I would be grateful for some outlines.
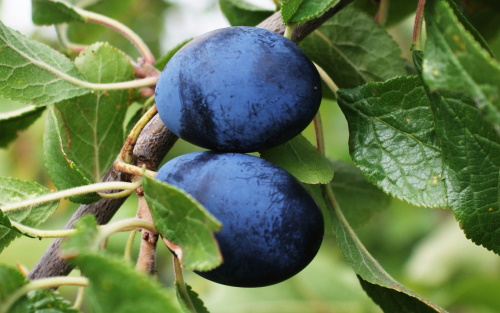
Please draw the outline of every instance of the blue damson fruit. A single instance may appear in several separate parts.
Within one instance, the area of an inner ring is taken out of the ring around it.
[[[283,169],[263,159],[246,154],[205,151],[191,153],[177,157],[168,162],[159,170],[156,179],[181,188],[197,200],[223,224],[222,230],[215,234],[223,259],[222,265],[210,271],[197,273],[203,277],[212,281],[230,286],[247,287],[261,287],[281,282],[297,274],[311,262],[320,248],[324,233],[324,223],[323,216],[315,200],[297,180]]]
[[[162,121],[174,134],[191,143],[207,149],[235,152],[258,151],[284,143],[297,135],[311,122],[318,110],[322,97],[320,77],[314,65],[295,44],[286,38],[268,30],[252,27],[230,27],[213,31],[196,38],[184,46],[173,56],[164,69],[160,77],[155,90],[157,107]]]

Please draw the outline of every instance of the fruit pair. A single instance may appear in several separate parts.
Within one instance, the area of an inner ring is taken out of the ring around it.
[[[156,88],[156,102],[161,119],[169,129],[181,138],[201,147],[220,152],[197,152],[181,156],[166,163],[159,171],[156,178],[185,190],[209,210],[223,225],[222,231],[216,235],[223,258],[223,265],[211,271],[197,273],[210,280],[231,286],[256,287],[278,283],[298,273],[314,258],[322,241],[324,229],[323,217],[315,201],[298,181],[281,168],[260,158],[236,152],[250,152],[269,148],[285,142],[299,134],[311,121],[317,112],[321,99],[320,78],[314,66],[296,45],[284,37],[263,29],[248,27],[233,27],[214,31],[196,38],[179,50],[168,63],[161,75]]]

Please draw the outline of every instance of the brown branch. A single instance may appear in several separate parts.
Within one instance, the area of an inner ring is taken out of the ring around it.
[[[349,4],[355,0],[341,0],[340,2],[324,14],[321,16],[315,19],[299,25],[295,28],[292,34],[291,39],[293,42],[298,43],[315,30],[319,27],[326,21],[332,17],[341,10]],[[286,26],[283,24],[280,12],[278,11],[258,25],[256,26],[258,27],[267,29],[283,35],[285,31]]]
[[[166,154],[178,139],[174,134],[165,127],[157,114],[146,126],[139,137],[133,152],[137,163],[144,164],[149,169],[156,169]],[[72,267],[61,259],[59,253],[59,247],[62,239],[55,239],[28,275],[29,279],[66,275],[71,272]],[[67,223],[64,228],[69,229],[73,228],[75,222],[84,215],[93,214],[100,225],[108,223],[127,198],[120,198],[118,199],[102,199],[94,203],[80,206]],[[131,176],[116,171],[111,167],[101,181],[131,181]]]
[[[158,233],[153,233],[145,229],[142,229],[141,244],[137,263],[136,264],[136,269],[141,272],[145,273],[148,275],[154,275],[156,271],[156,247],[158,239]],[[139,199],[139,207],[137,217],[144,219],[148,221],[153,222],[152,215],[144,197],[141,190],[140,194],[138,191]]]
[[[135,160],[134,163],[139,166],[146,165],[146,169],[155,170],[176,141],[177,137],[169,130],[165,127],[157,115],[148,124],[141,133],[134,148],[133,152]],[[28,278],[33,279],[63,275],[67,275],[73,268],[61,259],[59,253],[60,239],[55,239],[29,274]],[[126,199],[125,197],[119,199],[103,199],[97,202],[87,205],[81,205],[64,227],[67,229],[73,228],[74,222],[81,217],[88,214],[94,214],[99,224],[107,224]],[[323,23],[354,0],[341,0],[338,4],[322,16],[316,19],[297,26],[294,30],[291,37],[292,41],[298,43],[317,28]],[[285,26],[282,22],[281,15],[277,12],[267,19],[258,25],[258,27],[268,29],[284,35]],[[101,181],[131,181],[130,175],[120,173],[110,168]]]

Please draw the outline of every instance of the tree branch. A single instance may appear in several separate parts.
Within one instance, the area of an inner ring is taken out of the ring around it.
[[[163,125],[157,114],[146,126],[139,137],[133,153],[136,158],[136,163],[141,166],[144,164],[149,169],[155,170],[161,161],[177,140],[177,137]],[[72,267],[61,259],[59,252],[59,247],[61,243],[61,239],[55,239],[28,275],[28,279],[36,279],[44,277],[67,275],[71,272]],[[64,228],[69,229],[73,228],[75,222],[84,215],[93,214],[96,218],[99,224],[107,224],[126,199],[126,197],[117,199],[102,199],[94,203],[80,206],[67,223]],[[100,181],[131,181],[130,175],[118,172],[112,166]]]
[[[156,169],[167,153],[178,139],[172,132],[165,127],[157,114],[146,126],[141,133],[133,150],[134,158],[134,164],[140,166],[145,165],[148,170],[156,170]],[[73,268],[61,259],[59,253],[60,239],[56,239],[49,247],[29,274],[28,279],[67,275]],[[87,205],[81,205],[73,215],[65,226],[66,229],[73,228],[75,221],[87,214],[93,214],[96,218],[99,224],[107,224],[126,199],[127,198],[120,198],[118,199],[102,199],[97,202]],[[316,19],[297,26],[292,33],[291,40],[298,43],[317,28],[323,23],[353,1],[354,0],[341,0],[338,4],[331,9],[322,16]],[[280,14],[277,12],[258,25],[258,27],[267,29],[284,35],[285,27],[282,21]],[[116,171],[111,167],[101,181],[131,181],[130,175],[121,173]]]
[[[294,28],[291,38],[292,42],[298,43],[328,20],[345,7],[355,0],[341,0],[340,2],[324,14],[321,16],[315,19],[299,25]],[[257,27],[264,28],[275,32],[284,35],[286,27],[283,23],[280,12],[278,11],[265,20],[258,24]]]

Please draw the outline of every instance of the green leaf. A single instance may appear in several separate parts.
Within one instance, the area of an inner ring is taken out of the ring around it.
[[[500,254],[500,210],[499,206],[500,182],[500,139],[493,127],[484,121],[475,101],[463,93],[441,92],[432,92],[425,88],[418,77],[400,77],[381,83],[370,83],[355,89],[339,91],[339,103],[348,121],[350,132],[351,155],[368,180],[380,187],[386,192],[416,205],[431,207],[451,208],[467,237],[477,244]],[[419,69],[418,57],[416,64]]]
[[[383,81],[396,76],[406,74],[405,65],[401,56],[401,52],[397,44],[382,26],[377,24],[372,17],[355,7],[348,6],[327,21],[319,28],[301,42],[300,47],[313,61],[323,68],[340,88],[347,88],[356,87],[371,81]]]
[[[83,275],[89,279],[89,285],[86,291],[86,295],[89,299],[92,312],[99,313],[107,313],[111,312],[130,313],[142,312],[155,313],[178,313],[182,312],[178,306],[173,296],[170,296],[170,291],[161,286],[157,281],[136,271],[122,260],[117,260],[112,255],[89,254],[83,254],[71,260],[71,263],[79,267]]]
[[[59,292],[55,290],[51,289],[40,289],[38,290],[34,290],[29,292],[26,297],[20,300],[21,303],[16,303],[13,309],[17,309],[18,310],[22,308],[21,312],[28,313],[76,313],[80,311],[72,307],[72,303],[60,296]]]
[[[446,196],[446,186],[443,180],[443,169],[441,149],[436,140],[434,120],[430,102],[419,78],[414,76],[395,78],[383,83],[373,82],[354,89],[344,90],[338,90],[338,102],[348,122],[350,135],[351,156],[368,180],[381,188],[387,193],[416,205],[430,207],[443,207],[447,205]]]
[[[319,17],[332,8],[340,2],[340,0],[283,0],[281,9],[282,11],[282,17],[285,24],[290,24],[297,23],[299,24],[304,23],[313,19]]]
[[[431,91],[452,91],[466,94],[474,100],[482,115],[500,131],[500,65],[464,26],[450,5],[447,0],[431,0],[426,3],[425,11],[427,35],[425,57],[423,65],[423,79]]]
[[[1,226],[5,226],[7,228],[13,228],[9,218],[2,212],[4,211],[0,211],[0,224]]]
[[[412,313],[416,312],[420,313],[424,313],[447,312],[427,300],[416,295],[404,293],[397,289],[386,288],[382,286],[368,282],[358,275],[358,278],[363,289],[371,298],[384,312],[391,313],[391,312]]]
[[[328,159],[319,153],[315,147],[303,136],[300,135],[287,142],[274,148],[268,149],[260,152],[261,157],[281,167],[290,173],[303,183],[312,184],[325,184],[331,181],[334,175],[333,167]]]
[[[467,19],[467,23],[472,23],[477,30],[485,39],[490,40],[500,33],[500,8],[497,0],[476,0],[471,2],[460,0],[455,0],[460,7],[461,11],[465,15],[464,19]]]
[[[0,177],[0,188],[2,191],[0,194],[0,210],[3,205],[37,197],[48,193],[48,190],[44,187],[36,183],[19,180],[20,179]],[[51,202],[11,211],[3,212],[9,219],[29,227],[37,227],[47,220],[55,211],[58,205],[57,201]],[[11,243],[14,239],[18,238],[21,234],[0,224],[0,252]]]
[[[46,164],[49,174],[58,189],[66,189],[99,181],[116,157],[123,143],[123,126],[129,99],[128,90],[119,90],[106,92],[98,91],[66,101],[58,103],[50,110],[44,137],[44,149]],[[88,81],[99,83],[110,83],[129,80],[133,78],[133,69],[127,56],[107,43],[98,43],[89,47],[75,60],[75,64]],[[74,202],[87,203],[97,201],[98,197],[94,194],[69,198]]]
[[[63,251],[62,253],[64,258],[72,258],[82,253],[89,252],[95,250],[97,244],[96,240],[98,233],[97,222],[94,216],[89,214],[82,217],[76,221],[74,227],[77,231],[75,234],[65,239],[62,245]]]
[[[0,138],[0,147],[5,148],[10,143],[17,138],[17,133],[22,130],[26,129],[28,127],[40,117],[43,112],[45,108],[43,107],[30,106],[26,106],[26,107],[13,111],[6,113],[0,113],[0,132],[2,135]]]
[[[0,311],[5,313],[6,307],[5,309],[4,305],[9,302],[9,298],[13,293],[24,285],[28,282],[25,278],[20,271],[15,268],[7,266],[0,264]],[[26,312],[26,310],[20,310],[21,304],[16,304],[7,311],[6,312],[12,313],[19,312]]]
[[[25,103],[31,103],[37,105],[45,105],[54,103],[62,100],[89,93],[89,89],[80,87],[66,81],[67,77],[74,78],[80,78],[80,75],[76,69],[75,65],[67,58],[44,44],[35,41],[7,27],[0,22],[0,64],[0,96]]]
[[[13,226],[10,220],[6,214],[4,214],[0,209],[0,226],[4,226],[4,227],[27,237],[31,238],[35,238],[35,237],[28,234],[26,234],[22,232],[17,228]]]
[[[334,192],[329,195],[330,201],[327,201],[330,206],[330,215],[334,228],[334,232],[343,255],[359,277],[363,287],[376,303],[387,313],[398,312],[419,312],[423,313],[438,312],[446,312],[445,310],[432,303],[404,286],[391,277],[373,257],[363,245],[347,221],[339,205],[332,206],[331,204],[336,202],[337,195]]]
[[[221,224],[198,202],[182,190],[177,188],[144,176],[143,187],[146,200],[152,213],[155,225],[159,232],[169,241],[180,248],[174,251],[185,268],[192,270],[206,271],[214,268],[220,264],[222,260],[218,245],[212,232],[221,230]]]
[[[487,50],[489,54],[493,56],[492,51],[483,37],[474,27],[471,23],[457,6],[458,5],[453,2],[456,1],[463,1],[461,0],[452,0],[450,1],[446,0],[452,9],[453,10],[453,14],[457,17],[459,23],[461,23],[465,30],[470,33],[477,42],[481,45],[483,49]]]
[[[74,160],[72,160],[66,151],[65,144],[69,141],[65,140],[66,131],[63,126],[58,121],[62,118],[57,116],[59,112],[54,107],[50,107],[48,113],[46,121],[43,142],[45,165],[48,170],[49,174],[56,185],[60,189],[64,189],[82,185],[87,185],[93,183],[86,176],[77,166]],[[91,203],[97,201],[100,197],[94,193],[71,197],[70,199],[75,202],[86,203]]]
[[[54,0],[31,0],[32,6],[32,19],[35,25],[48,25],[64,23],[75,21],[85,22],[84,18],[80,16],[77,12],[66,3],[60,1]]]
[[[18,269],[4,265],[0,264],[0,277],[2,278],[0,281],[0,301],[0,309],[3,301],[13,292],[19,288],[27,283],[27,281],[20,271]]]
[[[281,14],[284,24],[289,24],[290,21],[293,16],[298,10],[301,4],[304,0],[281,0]]]
[[[500,139],[495,130],[489,124],[484,122],[474,100],[462,94],[443,92],[428,92],[432,102],[436,124],[436,132],[442,148],[442,157],[444,164],[443,178],[446,183],[447,191],[448,206],[452,209],[466,236],[475,243],[500,254]]]
[[[186,284],[185,283],[185,287],[190,298],[191,303],[194,308],[196,313],[209,313],[203,302],[199,297],[199,296],[196,292],[192,290],[192,287]],[[180,286],[176,283],[176,293],[178,301],[181,306],[181,307],[185,313],[193,313],[191,309],[190,311],[190,306],[192,306],[185,303],[185,299],[181,296]]]
[[[232,26],[254,26],[258,24],[265,19],[274,13],[274,11],[258,7],[245,1],[237,0],[219,0],[219,5],[222,12],[231,25]]]
[[[380,189],[367,181],[360,170],[353,165],[345,162],[336,161],[332,163],[335,170],[335,176],[330,184],[334,192],[337,201],[350,224],[354,227],[358,227],[366,222],[377,213],[386,209],[389,205],[391,198]]]

